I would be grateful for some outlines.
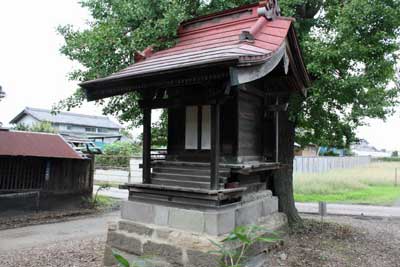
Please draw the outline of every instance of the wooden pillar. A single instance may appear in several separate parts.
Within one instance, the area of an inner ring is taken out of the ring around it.
[[[210,189],[215,190],[219,188],[219,169],[220,147],[220,104],[218,103],[211,106],[211,162],[211,178]]]
[[[144,107],[143,110],[144,113],[143,116],[143,167],[142,172],[143,170],[143,184],[147,184],[151,183],[151,108],[149,107]]]
[[[279,111],[275,111],[275,158],[275,162],[279,162]],[[276,106],[280,105],[279,104],[279,99],[280,98],[276,97]]]

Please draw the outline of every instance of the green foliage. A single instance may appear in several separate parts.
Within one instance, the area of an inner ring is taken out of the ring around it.
[[[168,114],[167,110],[163,110],[160,116],[160,118],[158,122],[152,123],[151,129],[152,141],[152,147],[159,148],[164,148],[167,146],[168,126]],[[141,143],[143,139],[143,134],[138,135],[138,141]]]
[[[299,194],[295,193],[294,195],[296,202],[317,202],[322,201],[330,203],[340,203],[357,204],[378,205],[391,206],[397,203],[398,199],[400,199],[400,188],[392,186],[369,186],[363,189],[357,189],[345,192],[333,192],[329,194]]]
[[[340,155],[339,154],[334,152],[333,150],[329,150],[321,154],[321,156],[332,156],[336,157]]]
[[[165,147],[167,146],[168,126],[168,114],[167,110],[163,110],[162,114],[161,112],[160,120],[152,124],[152,146],[159,147]]]
[[[53,133],[57,133],[57,130],[54,128],[53,127],[51,123],[46,121],[42,121],[44,122],[40,122],[33,124],[30,128],[28,125],[22,124],[17,124],[14,128],[13,126],[13,130],[22,131],[36,132]]]
[[[256,225],[246,225],[244,226],[238,226],[220,243],[210,240],[210,242],[218,249],[208,252],[212,254],[221,256],[221,267],[241,267],[245,263],[248,250],[257,242],[266,243],[273,243],[281,240],[277,237],[277,233],[270,231],[263,227]],[[267,234],[270,237],[266,237]]]
[[[130,263],[127,259],[115,251],[112,251],[112,253],[115,259],[117,260],[118,264],[119,267],[149,267],[150,265],[148,261],[145,257],[140,257],[136,260]]]
[[[323,201],[330,202],[343,202],[356,204],[357,203],[370,204],[391,205],[400,198],[400,187],[395,187],[395,168],[400,174],[400,160],[391,162],[376,162],[366,165],[348,169],[336,169],[321,173],[294,173],[294,195],[296,201],[307,202]],[[386,158],[390,160],[395,158]]]
[[[396,52],[399,48],[400,8],[400,1],[396,0],[373,1],[369,0],[279,0],[284,15],[297,17],[296,26],[307,67],[314,80],[306,101],[295,96],[291,101],[292,118],[298,126],[296,141],[300,144],[316,143],[322,146],[347,147],[355,138],[355,129],[364,123],[363,118],[384,118],[393,112],[393,108],[398,102],[399,91],[387,86],[395,77]],[[70,79],[82,81],[106,76],[133,63],[133,53],[152,45],[156,51],[173,45],[179,23],[184,20],[196,16],[254,2],[254,0],[147,0],[82,0],[81,5],[89,10],[92,18],[86,30],[77,30],[69,25],[59,26],[58,31],[64,38],[65,42],[60,51],[72,60],[80,63],[81,67],[70,74]],[[99,101],[103,106],[103,113],[113,115],[133,126],[141,125],[142,114],[137,105],[138,94],[130,93],[122,96],[113,97],[106,101]],[[56,105],[55,109],[68,109],[80,105],[84,100],[83,94],[79,89],[74,95]]]
[[[108,167],[128,167],[130,158],[132,155],[140,153],[141,149],[139,145],[131,142],[116,142],[105,145],[103,151],[103,155],[96,156],[96,164],[101,166]]]
[[[107,209],[117,204],[118,204],[119,200],[118,199],[102,195],[98,195],[97,191],[96,194],[92,196],[88,197],[84,197],[82,198],[82,202],[83,206],[88,208],[95,209]],[[106,191],[106,188],[101,189]]]
[[[92,206],[95,207],[98,203],[98,195],[100,191],[107,190],[111,188],[111,185],[107,183],[101,183],[103,184],[99,184],[95,194],[93,198],[92,199]]]
[[[394,157],[392,154],[392,157],[385,157],[376,159],[379,161],[388,162],[400,162],[400,157]],[[400,170],[400,165],[399,168]]]
[[[43,121],[45,122],[41,122],[33,124],[31,128],[30,127],[30,131],[35,132],[40,132],[53,133],[57,133],[57,130],[54,128],[53,128],[51,123],[49,122]]]
[[[14,130],[19,131],[30,131],[30,127],[28,125],[21,123],[18,124],[11,128]]]
[[[117,253],[113,251],[113,255],[118,262],[119,264],[119,266],[128,267],[130,267],[131,266],[128,260],[123,257],[122,255],[118,254]]]
[[[391,157],[397,158],[398,156],[399,158],[399,152],[397,151],[393,151]]]

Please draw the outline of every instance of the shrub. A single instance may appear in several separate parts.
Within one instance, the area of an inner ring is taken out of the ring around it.
[[[34,132],[53,133],[57,133],[57,130],[54,128],[53,127],[51,123],[46,121],[42,121],[44,122],[39,122],[34,124],[31,126],[29,126],[25,124],[17,124],[14,128],[13,126],[13,130],[22,131]]]
[[[129,163],[130,157],[140,152],[140,148],[137,144],[130,142],[113,142],[115,143],[108,144],[104,147],[103,151],[103,155],[96,156],[96,164],[106,167],[128,167]]]

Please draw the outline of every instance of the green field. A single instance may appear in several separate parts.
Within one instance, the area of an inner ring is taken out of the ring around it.
[[[377,162],[366,166],[350,169],[340,169],[318,174],[300,173],[294,175],[294,182],[295,200],[301,202],[313,202],[324,201],[332,203],[372,204],[379,205],[392,205],[396,203],[400,203],[400,162]],[[395,168],[398,168],[398,186],[394,187],[395,179]]]

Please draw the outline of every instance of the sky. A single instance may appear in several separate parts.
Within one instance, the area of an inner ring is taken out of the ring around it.
[[[63,43],[63,38],[55,32],[58,25],[71,24],[82,29],[89,18],[88,11],[79,6],[78,1],[70,0],[39,0],[35,1],[23,0],[15,0],[11,1],[0,1],[0,85],[6,93],[6,97],[0,102],[0,121],[7,127],[9,121],[26,107],[49,108],[55,103],[71,95],[77,87],[77,83],[68,80],[67,74],[78,65],[59,53],[59,49]],[[378,148],[392,150],[400,150],[400,107],[398,112],[384,122],[379,120],[367,120],[369,126],[360,127],[357,131],[359,138],[365,139]],[[72,111],[76,112],[94,115],[101,115],[101,108],[92,103],[86,103],[81,107]],[[132,132],[137,135],[141,130],[137,129]]]

